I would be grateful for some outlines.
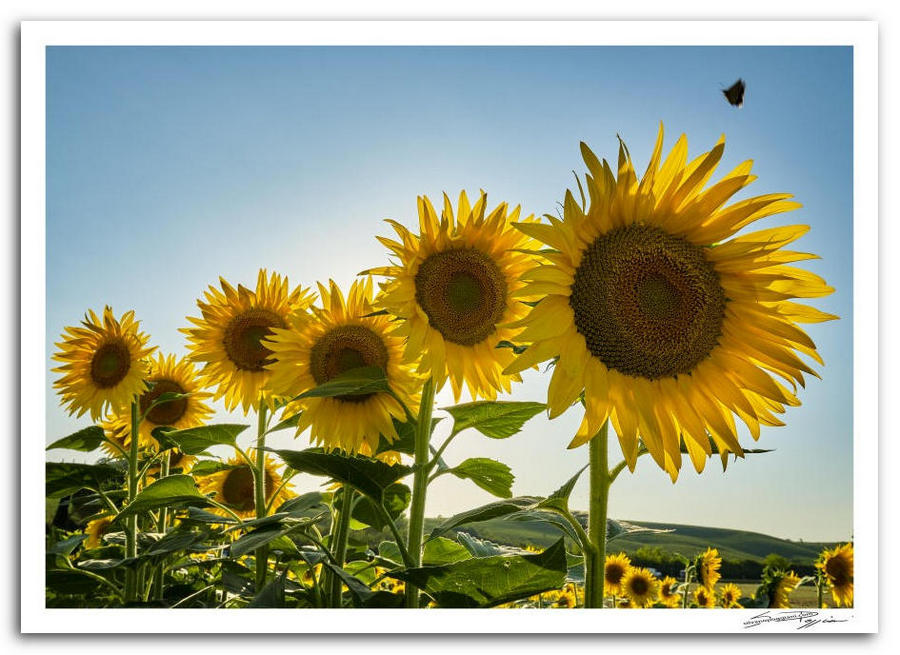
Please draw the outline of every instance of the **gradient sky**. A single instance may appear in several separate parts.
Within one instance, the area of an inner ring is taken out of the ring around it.
[[[844,319],[807,327],[827,363],[820,380],[811,377],[800,395],[803,407],[787,409],[787,428],[763,428],[758,446],[777,450],[732,463],[724,475],[716,459],[698,476],[687,460],[676,485],[648,458],[642,458],[634,475],[622,474],[611,491],[611,517],[736,528],[804,540],[847,540],[852,526],[852,50],[839,47],[49,47],[47,55],[47,442],[89,424],[66,416],[53,392],[50,356],[64,326],[77,323],[86,309],[111,304],[118,315],[132,308],[161,351],[185,354],[185,315],[197,315],[196,297],[221,274],[233,283],[253,284],[260,266],[288,275],[292,283],[307,286],[330,277],[345,287],[359,270],[383,264],[388,256],[374,235],[389,233],[386,216],[414,226],[416,196],[486,189],[491,207],[501,201],[523,205],[524,214],[551,212],[573,182],[572,171],[584,172],[577,144],[584,139],[600,157],[616,158],[617,132],[627,143],[639,172],[646,166],[660,119],[666,124],[666,150],[685,131],[692,156],[708,150],[723,132],[728,138],[719,176],[750,157],[759,179],[739,196],[793,192],[805,208],[756,223],[759,228],[798,222],[813,226],[797,247],[823,257],[804,265],[827,279],[837,292],[815,305]],[[459,435],[444,457],[451,465],[473,455],[501,459],[517,474],[513,493],[543,495],[555,489],[586,462],[587,449],[565,450],[581,416],[576,407],[552,422],[539,415],[513,438],[497,442],[469,432]],[[444,476],[430,488],[427,514],[450,514],[492,500],[472,483]],[[549,376],[533,370],[514,389],[512,399],[544,401]],[[741,76],[748,82],[744,108],[729,107],[719,91]],[[302,448],[308,443],[281,432],[271,445]],[[573,508],[587,507],[586,479],[573,492]],[[50,459],[87,459],[67,451],[52,451]],[[438,397],[439,407],[454,403],[448,387]],[[314,489],[322,480],[305,478],[298,490]],[[219,407],[219,421],[242,420]],[[611,459],[621,459],[616,440],[611,438]]]

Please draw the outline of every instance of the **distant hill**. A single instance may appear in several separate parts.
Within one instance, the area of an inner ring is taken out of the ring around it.
[[[717,548],[723,558],[731,560],[748,560],[761,562],[769,553],[776,553],[793,562],[807,562],[816,558],[823,548],[832,547],[834,543],[791,541],[749,531],[676,524],[668,524],[629,520],[628,522],[648,528],[675,530],[665,534],[636,533],[613,540],[609,545],[610,551],[632,553],[642,546],[657,546],[667,552],[677,552],[689,557],[709,547]],[[561,531],[543,522],[517,521],[494,519],[465,526],[462,530],[498,543],[522,547],[529,545],[546,547],[559,538]],[[441,518],[426,519],[426,532],[439,523]],[[576,512],[581,522],[586,522],[584,514]]]

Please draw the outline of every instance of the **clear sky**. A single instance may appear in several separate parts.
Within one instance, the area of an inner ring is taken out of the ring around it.
[[[330,277],[346,288],[358,270],[386,263],[386,251],[373,237],[390,232],[383,217],[414,226],[416,196],[486,189],[491,207],[501,201],[522,205],[525,214],[551,212],[583,167],[577,144],[584,139],[600,157],[616,158],[617,132],[627,143],[639,172],[646,166],[660,120],[665,121],[667,150],[682,131],[688,135],[691,157],[709,149],[723,132],[728,138],[719,174],[752,157],[759,179],[739,196],[791,191],[805,208],[756,223],[759,228],[798,222],[813,226],[797,247],[823,256],[805,267],[825,277],[837,291],[815,305],[844,319],[807,327],[826,362],[821,381],[811,377],[800,395],[803,407],[787,409],[787,428],[764,428],[758,446],[777,450],[731,464],[724,475],[716,459],[698,476],[687,462],[676,485],[648,457],[612,487],[610,515],[615,518],[729,527],[809,540],[844,540],[852,535],[852,57],[851,48],[779,47],[396,47],[392,48],[344,47],[50,47],[47,58],[47,442],[89,424],[66,416],[53,392],[50,356],[64,326],[77,323],[86,310],[111,304],[118,315],[132,308],[161,351],[185,354],[185,315],[197,315],[196,297],[221,274],[232,283],[253,284],[260,266],[288,275],[292,284],[310,285]],[[539,415],[513,438],[496,442],[468,432],[458,437],[445,456],[451,464],[474,455],[501,459],[517,474],[513,493],[544,495],[556,488],[586,462],[586,449],[565,450],[581,416],[576,407],[552,422]],[[492,500],[472,483],[444,477],[430,488],[427,512],[446,515]],[[545,401],[548,376],[534,370],[510,398]],[[719,91],[741,77],[748,81],[744,108],[731,108]],[[274,446],[304,448],[308,443],[281,432]],[[573,508],[587,507],[586,479],[573,493]],[[67,451],[52,451],[49,458],[81,459]],[[438,406],[453,403],[448,384]],[[312,489],[321,481],[309,477],[298,489]],[[234,422],[220,407],[216,420]],[[610,457],[620,459],[615,438]]]

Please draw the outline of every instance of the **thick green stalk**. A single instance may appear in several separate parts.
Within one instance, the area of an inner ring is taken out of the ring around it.
[[[585,608],[602,608],[604,596],[604,575],[606,552],[606,541],[608,502],[610,483],[610,475],[608,467],[608,422],[603,425],[598,433],[589,443],[589,470],[590,480],[588,534],[591,548],[585,549],[585,569],[586,573],[585,596]]]
[[[351,488],[344,486],[342,491],[341,506],[338,511],[337,526],[332,547],[335,566],[343,567],[346,555],[350,523],[354,501],[355,491]],[[340,608],[342,604],[342,581],[338,575],[331,573],[330,578],[329,602],[330,607]]]
[[[155,582],[155,598],[159,599],[163,599],[164,590],[165,558],[162,558],[157,567]],[[163,479],[169,475],[170,463],[170,453],[167,451],[162,454],[160,462],[160,470],[159,479]],[[157,525],[157,532],[164,534],[167,530],[168,514],[166,507],[162,507],[159,513],[159,517]]]
[[[415,434],[415,466],[407,546],[411,562],[415,568],[421,565],[426,494],[428,481],[428,465],[434,395],[434,382],[430,378],[423,387]],[[407,584],[405,594],[405,608],[418,608],[418,590],[411,584]]]
[[[131,437],[128,461],[127,484],[127,503],[131,503],[137,495],[140,415],[139,402],[136,397],[131,403]],[[137,558],[137,542],[138,520],[137,514],[133,514],[127,521],[125,533],[126,541],[126,557]],[[126,601],[133,601],[137,599],[137,578],[135,569],[130,567],[126,571],[126,590],[125,595]]]
[[[258,425],[256,449],[256,465],[254,474],[256,518],[263,518],[267,515],[265,480],[265,442],[267,406],[264,401],[260,399],[258,414]],[[262,546],[255,551],[256,569],[256,592],[259,593],[265,585],[268,560],[268,546]]]

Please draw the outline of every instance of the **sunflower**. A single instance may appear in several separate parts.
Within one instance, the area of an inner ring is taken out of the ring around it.
[[[270,375],[265,366],[271,362],[272,353],[262,342],[276,328],[286,328],[290,312],[305,308],[311,301],[308,291],[297,287],[290,292],[287,278],[275,273],[269,277],[264,269],[260,269],[256,288],[253,292],[240,284],[236,289],[220,277],[221,292],[212,285],[204,294],[204,300],[196,301],[202,313],[202,318],[187,317],[196,327],[180,328],[188,337],[191,360],[205,363],[200,374],[205,386],[216,386],[214,400],[224,397],[226,408],[230,411],[240,404],[245,415],[263,399],[270,409],[274,409],[274,398],[264,387]]]
[[[83,530],[87,538],[84,542],[84,547],[88,549],[99,548],[102,544],[101,537],[107,533],[115,517],[110,515],[91,520]]]
[[[674,578],[670,576],[666,576],[660,581],[658,601],[666,606],[671,608],[680,606],[681,602],[682,594],[676,591],[678,581]]]
[[[769,596],[769,608],[790,608],[789,596],[800,583],[800,578],[792,571],[787,572],[783,571],[776,571],[771,574],[768,586]]]
[[[195,376],[193,364],[185,358],[177,362],[174,355],[165,356],[159,353],[156,358],[149,361],[150,366],[146,381],[150,387],[140,396],[139,403],[141,415],[145,415],[139,430],[139,444],[141,448],[157,449],[157,442],[152,436],[152,430],[162,426],[181,429],[202,425],[212,414],[212,409],[202,401],[212,397],[209,393],[203,392]],[[127,449],[130,444],[131,422],[130,412],[117,412],[104,424],[108,437]],[[158,405],[150,409],[153,403],[164,393],[187,394],[186,397]],[[103,444],[104,449],[115,458],[121,454],[109,444]]]
[[[606,594],[617,596],[623,595],[623,590],[621,584],[626,574],[632,566],[630,560],[623,552],[616,555],[607,555],[605,560],[604,575],[604,589]]]
[[[721,561],[717,549],[712,548],[708,548],[705,552],[698,555],[695,561],[695,565],[698,583],[707,589],[711,591],[721,577],[719,570],[721,565]]]
[[[320,284],[321,307],[313,306],[307,311],[292,314],[288,329],[274,328],[272,336],[265,342],[275,359],[268,367],[271,372],[270,388],[277,394],[289,397],[296,396],[354,368],[374,366],[384,370],[389,388],[408,406],[417,404],[419,383],[410,366],[403,362],[403,339],[391,334],[390,319],[384,315],[373,315],[371,277],[353,282],[346,299],[334,282],[330,280],[328,288]],[[381,434],[389,443],[397,440],[398,436],[392,419],[406,420],[403,406],[389,393],[376,392],[362,395],[305,398],[289,402],[284,413],[286,417],[300,413],[297,435],[310,426],[310,440],[327,448],[373,456],[377,451]],[[388,462],[396,458],[387,456]]]
[[[730,197],[753,180],[750,161],[742,163],[715,185],[703,190],[723,153],[724,138],[709,152],[686,164],[687,142],[683,135],[660,167],[663,133],[662,126],[646,174],[638,181],[626,146],[620,143],[618,177],[582,143],[582,150],[588,169],[587,184],[590,200],[579,205],[570,191],[565,196],[563,220],[549,217],[550,223],[521,223],[516,227],[551,247],[542,252],[545,262],[523,276],[529,282],[522,293],[544,296],[525,318],[512,324],[522,329],[513,340],[529,346],[504,372],[511,374],[558,356],[547,394],[551,418],[561,414],[584,393],[585,415],[569,448],[587,443],[609,418],[617,434],[629,468],[634,471],[640,442],[674,481],[681,466],[681,438],[698,473],[712,450],[707,432],[721,453],[744,455],[737,438],[734,415],[745,422],[755,440],[762,425],[783,425],[776,415],[800,403],[794,393],[806,373],[818,376],[796,353],[802,353],[823,364],[812,340],[797,324],[838,318],[790,299],[825,296],[834,291],[818,276],[787,264],[816,256],[782,249],[806,233],[808,226],[779,227],[733,237],[743,227],[761,218],[801,207],[786,194],[768,194],[724,206]]]
[[[147,346],[148,336],[139,331],[139,322],[135,320],[133,311],[126,312],[120,319],[116,319],[111,308],[106,305],[101,319],[90,309],[79,327],[67,326],[62,336],[63,341],[55,345],[60,349],[51,359],[64,364],[51,370],[64,375],[53,383],[62,398],[61,404],[68,407],[69,413],[80,416],[89,411],[93,421],[101,420],[108,410],[124,411],[138,394],[145,390],[144,380],[148,371],[146,359],[156,348]]]
[[[716,598],[715,590],[710,589],[700,586],[694,591],[693,598],[694,603],[700,608],[715,608]]]
[[[373,269],[366,272],[388,277],[378,304],[400,320],[395,332],[406,339],[406,361],[419,361],[418,372],[432,377],[439,390],[449,376],[454,395],[458,402],[464,383],[474,400],[480,397],[493,400],[499,390],[510,391],[511,381],[520,381],[518,374],[504,375],[502,370],[513,362],[514,354],[510,348],[498,348],[498,344],[512,338],[516,331],[504,326],[522,318],[529,307],[519,300],[525,299],[521,277],[537,261],[524,251],[533,246],[530,238],[511,227],[511,222],[519,219],[520,207],[509,210],[503,202],[486,216],[487,196],[483,191],[474,206],[470,206],[466,193],[461,192],[455,217],[449,198],[445,195],[440,221],[428,197],[418,197],[420,235],[415,235],[395,221],[389,221],[402,241],[378,237],[399,259],[394,265]]]
[[[204,495],[214,494],[212,499],[228,507],[242,518],[256,517],[255,489],[252,468],[242,459],[235,457],[228,461],[230,468],[199,478],[198,485]],[[264,486],[267,505],[275,507],[296,495],[289,489],[289,484],[282,486],[282,477],[274,461],[266,455],[265,460],[265,479]],[[252,449],[247,453],[251,461],[255,461],[256,453]],[[225,511],[214,507],[211,511],[225,516]]]
[[[838,545],[833,549],[823,551],[816,565],[823,573],[828,585],[831,589],[835,604],[839,607],[843,606],[850,607],[853,603],[853,563],[854,559],[853,544]]]
[[[724,608],[743,608],[739,601],[742,596],[742,591],[735,583],[727,583],[722,587],[721,594],[721,603]]]
[[[660,588],[660,584],[657,578],[645,568],[631,567],[624,576],[621,582],[621,586],[624,593],[634,607],[645,608],[650,606],[656,601]]]

